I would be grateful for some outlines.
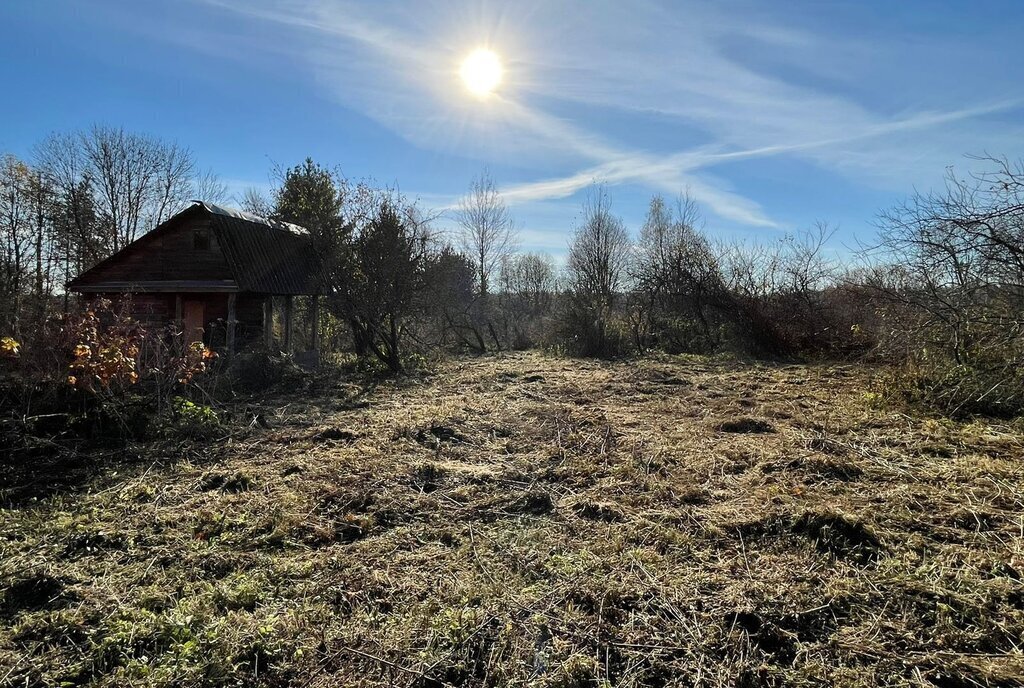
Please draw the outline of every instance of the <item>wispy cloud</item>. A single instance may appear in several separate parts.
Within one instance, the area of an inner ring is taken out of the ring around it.
[[[356,3],[343,0],[293,0],[285,3],[254,0],[202,0],[222,10],[294,33],[284,40],[309,66],[322,88],[346,106],[364,112],[419,147],[538,170],[537,179],[503,189],[511,204],[568,197],[595,181],[614,184],[638,183],[660,192],[675,193],[686,187],[717,216],[746,226],[769,227],[777,224],[760,204],[710,171],[738,161],[789,155],[869,184],[902,183],[925,167],[942,169],[952,155],[996,146],[1019,132],[999,122],[966,136],[960,124],[1021,108],[1021,93],[1012,91],[970,107],[953,107],[923,91],[908,96],[903,106],[867,102],[843,84],[851,79],[870,80],[876,54],[853,41],[789,25],[729,3],[689,4],[683,12],[675,2],[597,3],[584,1],[503,3]],[[507,82],[501,95],[482,102],[464,97],[455,75],[459,57],[482,42],[491,45],[508,59]],[[662,127],[678,127],[688,142],[674,151],[652,151],[638,145],[629,124],[602,128],[598,114],[634,121],[639,129],[656,117]]]

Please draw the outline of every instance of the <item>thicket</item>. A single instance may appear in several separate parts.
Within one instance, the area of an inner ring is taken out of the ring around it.
[[[878,242],[869,250],[876,264],[863,280],[880,305],[880,320],[884,324],[878,354],[899,365],[890,371],[890,385],[900,396],[950,415],[983,414],[1009,417],[1024,413],[1024,375],[1021,370],[1024,354],[1024,166],[986,157],[982,171],[963,178],[950,172],[944,190],[919,194],[882,215]]]

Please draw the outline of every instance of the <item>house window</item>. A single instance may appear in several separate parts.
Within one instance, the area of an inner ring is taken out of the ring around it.
[[[198,229],[193,231],[193,248],[197,250],[208,250],[210,247],[210,240],[209,231],[205,229]]]

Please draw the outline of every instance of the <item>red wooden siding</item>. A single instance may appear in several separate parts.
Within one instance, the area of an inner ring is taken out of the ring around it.
[[[142,283],[150,281],[182,280],[231,280],[233,275],[208,219],[199,218],[171,227],[168,231],[151,233],[119,254],[117,260],[105,261],[89,272],[89,282],[121,282]],[[194,248],[193,235],[195,231],[206,232],[209,248]]]

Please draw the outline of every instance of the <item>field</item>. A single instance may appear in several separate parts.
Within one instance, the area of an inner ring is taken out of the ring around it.
[[[868,369],[849,365],[780,365],[662,357],[613,364],[519,354],[446,362],[429,374],[375,385],[339,376],[312,379],[275,396],[238,404],[221,438],[104,450],[64,467],[27,466],[3,476],[0,524],[0,685],[198,686],[485,685],[601,686],[930,685],[944,687],[1024,684],[1024,427],[979,421],[964,423],[915,417],[877,403]]]

